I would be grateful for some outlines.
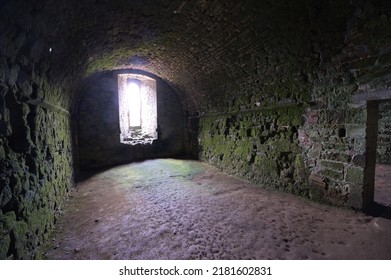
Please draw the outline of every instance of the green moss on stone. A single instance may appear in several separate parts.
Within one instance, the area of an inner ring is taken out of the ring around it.
[[[303,107],[295,106],[291,106],[293,107],[289,107],[279,110],[278,119],[279,124],[284,125],[299,126],[303,124],[303,119],[304,109]]]
[[[9,232],[14,224],[16,220],[16,216],[14,211],[13,213],[12,211],[0,215],[0,226],[1,224],[3,228],[3,232],[9,233]]]
[[[3,260],[7,258],[7,252],[8,252],[11,241],[9,235],[5,235],[0,238],[0,260]],[[1,230],[1,226],[0,228]]]
[[[234,153],[234,155],[240,158],[246,158],[252,151],[252,146],[251,142],[246,140],[241,140],[243,141],[239,141],[239,143],[236,147],[233,153]]]
[[[27,233],[29,232],[28,227],[28,225],[23,221],[17,221],[14,225],[13,229],[12,229],[11,233],[14,237],[15,241],[15,254],[17,254],[13,257],[17,257],[19,259],[28,259],[29,257],[30,251],[29,253],[26,249],[27,245]]]
[[[304,180],[309,175],[302,158],[296,156],[302,152],[296,141],[297,134],[295,126],[300,126],[303,121],[304,106],[286,106],[276,105],[265,108],[241,112],[232,112],[215,116],[205,116],[200,119],[200,129],[199,133],[201,152],[200,157],[218,166],[225,171],[240,177],[275,188],[304,195],[308,194]],[[302,185],[297,184],[299,177]]]

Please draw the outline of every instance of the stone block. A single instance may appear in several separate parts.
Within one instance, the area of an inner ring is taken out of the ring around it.
[[[342,180],[343,178],[343,172],[334,170],[332,169],[322,169],[321,172],[321,174],[330,179],[337,180]]]
[[[363,184],[364,176],[364,172],[363,168],[352,166],[348,166],[346,169],[345,181],[349,182],[352,185],[357,185],[362,186]]]
[[[322,162],[321,160],[321,165],[326,168],[341,172],[343,172],[344,168],[344,164],[340,162],[334,161],[323,160]]]
[[[318,143],[317,143],[312,146],[312,147],[308,152],[308,157],[313,158],[319,158],[321,154],[322,150],[322,145]]]
[[[346,111],[344,110],[334,110],[330,111],[327,111],[327,123],[330,124],[342,124],[346,122]]]
[[[352,158],[350,154],[337,152],[329,152],[324,155],[324,158],[329,160],[338,161],[345,163],[349,163],[350,162]]]
[[[327,184],[326,185],[326,181],[325,177],[320,174],[311,174],[309,177],[310,185],[319,187],[320,188],[325,188]]]
[[[11,241],[10,236],[8,235],[3,235],[1,239],[0,237],[0,260],[4,260],[7,259],[7,253],[9,249]],[[1,229],[1,224],[0,226],[0,231]]]
[[[352,138],[365,138],[366,136],[366,129],[365,125],[346,125],[346,136]]]
[[[305,164],[304,159],[302,155],[296,155],[295,160],[295,169],[294,173],[295,177],[294,177],[296,181],[298,181],[302,182],[308,178],[308,170]]]
[[[342,142],[338,143],[335,143],[334,145],[334,149],[344,152],[348,152],[350,149],[350,145],[346,143],[341,143]]]
[[[355,152],[362,154],[365,153],[365,148],[366,150],[365,144],[366,146],[366,140],[364,139],[354,139],[353,147]]]

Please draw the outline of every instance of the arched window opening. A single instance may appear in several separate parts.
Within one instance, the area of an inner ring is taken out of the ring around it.
[[[156,80],[143,75],[133,74],[118,74],[119,104],[120,137],[121,143],[133,145],[140,144],[152,144],[153,140],[157,140],[157,107],[156,84]]]

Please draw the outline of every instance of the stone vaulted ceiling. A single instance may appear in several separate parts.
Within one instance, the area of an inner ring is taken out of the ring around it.
[[[116,69],[140,69],[159,76],[179,92],[189,111],[212,111],[224,102],[225,107],[235,102],[234,95],[249,96],[246,102],[255,104],[266,95],[271,95],[274,102],[281,102],[275,92],[298,90],[296,84],[309,85],[289,98],[298,103],[308,100],[308,96],[320,67],[326,65],[337,55],[347,56],[349,40],[355,37],[360,26],[359,18],[379,16],[371,13],[372,9],[364,10],[367,1],[355,1],[360,8],[347,1],[321,1],[317,3],[307,0],[294,1],[250,0],[237,1],[214,0],[173,1],[167,0],[130,0],[10,1],[4,0],[0,2],[7,21],[17,21],[17,30],[4,30],[14,35],[22,44],[29,39],[31,54],[44,61],[38,66],[49,75],[55,83],[71,88],[66,95],[71,95],[76,91],[71,86],[88,77],[93,77],[101,72]],[[350,20],[356,12],[358,20]]]

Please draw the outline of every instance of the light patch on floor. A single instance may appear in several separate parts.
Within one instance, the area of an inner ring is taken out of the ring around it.
[[[391,221],[385,218],[368,216],[362,213],[318,204],[296,196],[257,186],[222,173],[210,165],[197,161],[166,159],[156,159],[114,167],[88,178],[78,185],[70,200],[68,208],[58,225],[58,230],[46,255],[47,259],[391,259]]]

